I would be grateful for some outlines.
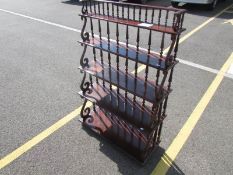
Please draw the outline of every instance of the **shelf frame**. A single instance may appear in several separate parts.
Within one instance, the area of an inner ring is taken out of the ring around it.
[[[167,7],[151,6],[142,5],[99,0],[84,0],[83,3],[81,18],[83,25],[81,32],[82,41],[78,42],[84,47],[81,56],[79,69],[83,75],[83,79],[80,86],[81,92],[78,93],[84,100],[83,106],[81,110],[81,116],[83,120],[83,126],[88,128],[117,144],[131,154],[140,161],[144,162],[153,151],[159,146],[162,129],[163,121],[166,116],[168,98],[171,91],[171,85],[173,78],[174,68],[178,61],[176,60],[179,44],[179,39],[181,34],[184,30],[183,25],[185,10]],[[160,42],[159,53],[157,54],[152,51],[152,32],[159,32],[162,36]],[[142,30],[149,30],[148,39],[148,49],[143,49],[139,46],[142,41]],[[137,32],[135,39],[135,46],[129,45],[129,27],[134,27]],[[119,25],[126,28],[125,38],[126,42],[122,43],[120,40],[120,32]],[[170,37],[170,45],[166,55],[164,54],[165,38],[168,34]],[[140,76],[138,69],[140,64],[144,64],[145,68],[144,78]],[[110,39],[110,25],[115,26],[115,40]],[[103,36],[102,23],[107,24],[107,37]],[[134,63],[134,72],[129,74],[129,60]],[[91,58],[86,57],[86,51],[90,47],[93,53]],[[156,74],[151,81],[149,74],[151,69],[156,70]],[[135,140],[131,142],[127,141],[129,134]],[[90,23],[90,32],[86,31],[87,23]],[[93,106],[87,106],[87,101],[92,102]],[[125,62],[125,65],[120,65],[120,59]],[[119,133],[127,133],[125,137]],[[104,59],[105,51],[108,58]],[[98,23],[94,26],[94,20]],[[116,64],[113,67],[113,60]],[[95,34],[95,28],[98,34]],[[114,55],[114,60],[111,55]]]

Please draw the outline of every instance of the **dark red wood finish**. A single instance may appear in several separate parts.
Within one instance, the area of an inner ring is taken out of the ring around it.
[[[80,61],[80,69],[84,76],[80,86],[81,90],[79,94],[85,100],[81,112],[84,126],[101,135],[107,138],[124,149],[143,163],[148,157],[159,145],[163,121],[166,116],[168,97],[171,91],[171,86],[174,68],[178,61],[176,60],[178,49],[180,35],[183,31],[184,10],[163,7],[139,5],[97,0],[85,0],[83,3],[81,18],[84,23],[81,34],[82,41],[79,41],[84,48]],[[152,40],[160,43],[159,53],[156,55],[152,48]],[[148,37],[148,48],[143,50],[140,46],[142,41],[142,37]],[[171,42],[168,52],[164,54],[165,41],[168,34]],[[120,33],[120,27],[125,27],[125,44],[120,40],[122,33]],[[144,76],[139,75],[138,67],[142,63],[145,67]],[[85,57],[88,46],[93,50],[93,54],[92,58]],[[129,60],[133,61],[135,71],[129,74]],[[137,32],[136,36],[129,35],[130,31],[129,26],[134,27]],[[153,38],[153,32],[161,32],[161,39]],[[136,45],[134,46],[129,45],[130,36],[134,38]],[[149,73],[152,69],[156,69],[156,74],[150,78]],[[149,36],[143,36],[142,30],[149,30]],[[90,32],[87,32],[86,25],[90,21]],[[92,107],[86,106],[88,100],[93,103]],[[107,29],[107,37],[102,31],[103,28]],[[121,58],[125,63],[124,65],[120,64]],[[109,38],[114,34],[115,40]],[[97,31],[98,36],[94,35],[94,31]],[[110,29],[115,27],[114,33]],[[107,58],[103,57],[107,54]]]

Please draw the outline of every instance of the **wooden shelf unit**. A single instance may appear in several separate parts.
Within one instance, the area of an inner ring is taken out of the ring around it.
[[[80,42],[84,49],[80,61],[80,69],[84,76],[80,86],[81,90],[79,94],[85,100],[81,112],[81,116],[83,120],[83,125],[89,128],[93,131],[107,138],[124,149],[143,163],[159,144],[163,121],[166,116],[166,112],[168,97],[171,91],[171,85],[174,68],[178,61],[176,60],[180,35],[185,29],[183,28],[184,10],[167,7],[149,6],[98,0],[84,0],[83,3],[81,18],[84,22],[81,34],[82,40]],[[162,39],[157,41],[160,44],[159,53],[152,52],[152,32],[157,32],[162,33]],[[146,30],[150,33],[148,35],[147,49],[143,49],[140,45],[141,30]],[[136,46],[129,45],[130,36],[129,26],[136,29],[137,35],[134,37]],[[170,35],[170,46],[165,56],[164,50],[165,35]],[[121,34],[125,36],[125,43],[120,41],[120,25],[125,27],[126,33]],[[145,66],[145,71],[144,76],[139,75],[138,67],[140,63]],[[91,48],[93,52],[92,58],[85,57],[87,48]],[[129,60],[135,64],[133,73],[129,73]],[[115,27],[115,40],[110,38],[110,29]],[[105,33],[105,38],[101,21],[105,22],[107,31]],[[156,71],[155,76],[150,77],[148,72],[152,69]],[[88,100],[93,103],[92,107],[86,106]],[[87,32],[87,22],[90,26],[90,32]],[[103,51],[107,54],[107,59],[102,58],[104,57]],[[120,61],[124,61],[124,65],[120,65]],[[98,30],[98,35],[95,34],[95,29]],[[98,25],[93,24],[95,19]],[[97,55],[97,49],[100,53],[100,56]]]

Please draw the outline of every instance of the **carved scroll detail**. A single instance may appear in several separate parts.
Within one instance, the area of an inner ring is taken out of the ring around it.
[[[89,118],[93,118],[92,117],[90,114],[91,110],[90,107],[86,107],[87,101],[88,100],[85,100],[82,107],[81,112],[81,117],[82,117],[84,121]]]
[[[88,67],[89,67],[89,62],[88,58],[85,58],[86,48],[87,50],[87,45],[85,45],[84,48],[82,55],[81,54],[80,65],[83,67],[81,68]]]
[[[85,30],[87,22],[87,18],[83,16],[81,18],[82,21],[83,19],[84,23],[81,33],[81,37],[85,43],[85,41],[90,41],[89,34],[88,32],[85,32]]]
[[[84,95],[86,92],[90,94],[91,92],[90,87],[91,83],[87,81],[86,80],[86,72],[84,72],[84,76],[80,86],[80,89],[83,91]]]

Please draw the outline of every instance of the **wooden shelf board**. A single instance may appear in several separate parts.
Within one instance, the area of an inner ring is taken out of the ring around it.
[[[148,131],[149,133],[158,123],[158,117],[157,113],[158,109],[158,106],[155,107],[155,113],[152,113],[152,107],[147,105],[143,106],[138,101],[134,103],[132,99],[128,98],[126,99],[124,95],[120,94],[117,94],[116,90],[109,91],[111,90],[107,88],[102,85],[94,84],[92,88],[90,89],[91,93],[86,92],[85,95],[81,90],[79,93],[82,97],[102,107],[115,114],[120,116],[123,120],[130,122],[137,127]]]
[[[100,61],[96,60],[98,61],[92,61],[89,63],[89,67],[78,67],[83,71],[84,71],[109,83],[129,92],[130,93],[134,94],[138,97],[142,98],[149,102],[153,103],[158,103],[166,97],[169,93],[170,92],[163,88],[160,89],[160,86],[156,86],[149,81],[145,82],[143,79],[138,76],[137,78],[132,74],[131,73],[125,74],[125,72],[118,70],[113,66],[109,67],[105,64],[101,64]]]
[[[125,44],[121,43],[117,44],[118,43],[111,40],[108,42],[109,41],[105,39],[101,39],[96,37],[97,38],[92,38],[88,41],[79,41],[79,43],[87,45],[104,51],[109,52],[113,54],[118,55],[127,59],[127,58],[133,61],[137,61],[142,64],[147,65],[154,68],[161,70],[167,70],[174,66],[177,62],[178,61],[169,62],[168,60],[166,64],[166,59],[170,59],[165,57],[166,56],[161,57],[157,54],[153,53],[149,54],[144,50],[139,48],[138,52],[137,49],[134,47],[130,46],[127,48]]]

